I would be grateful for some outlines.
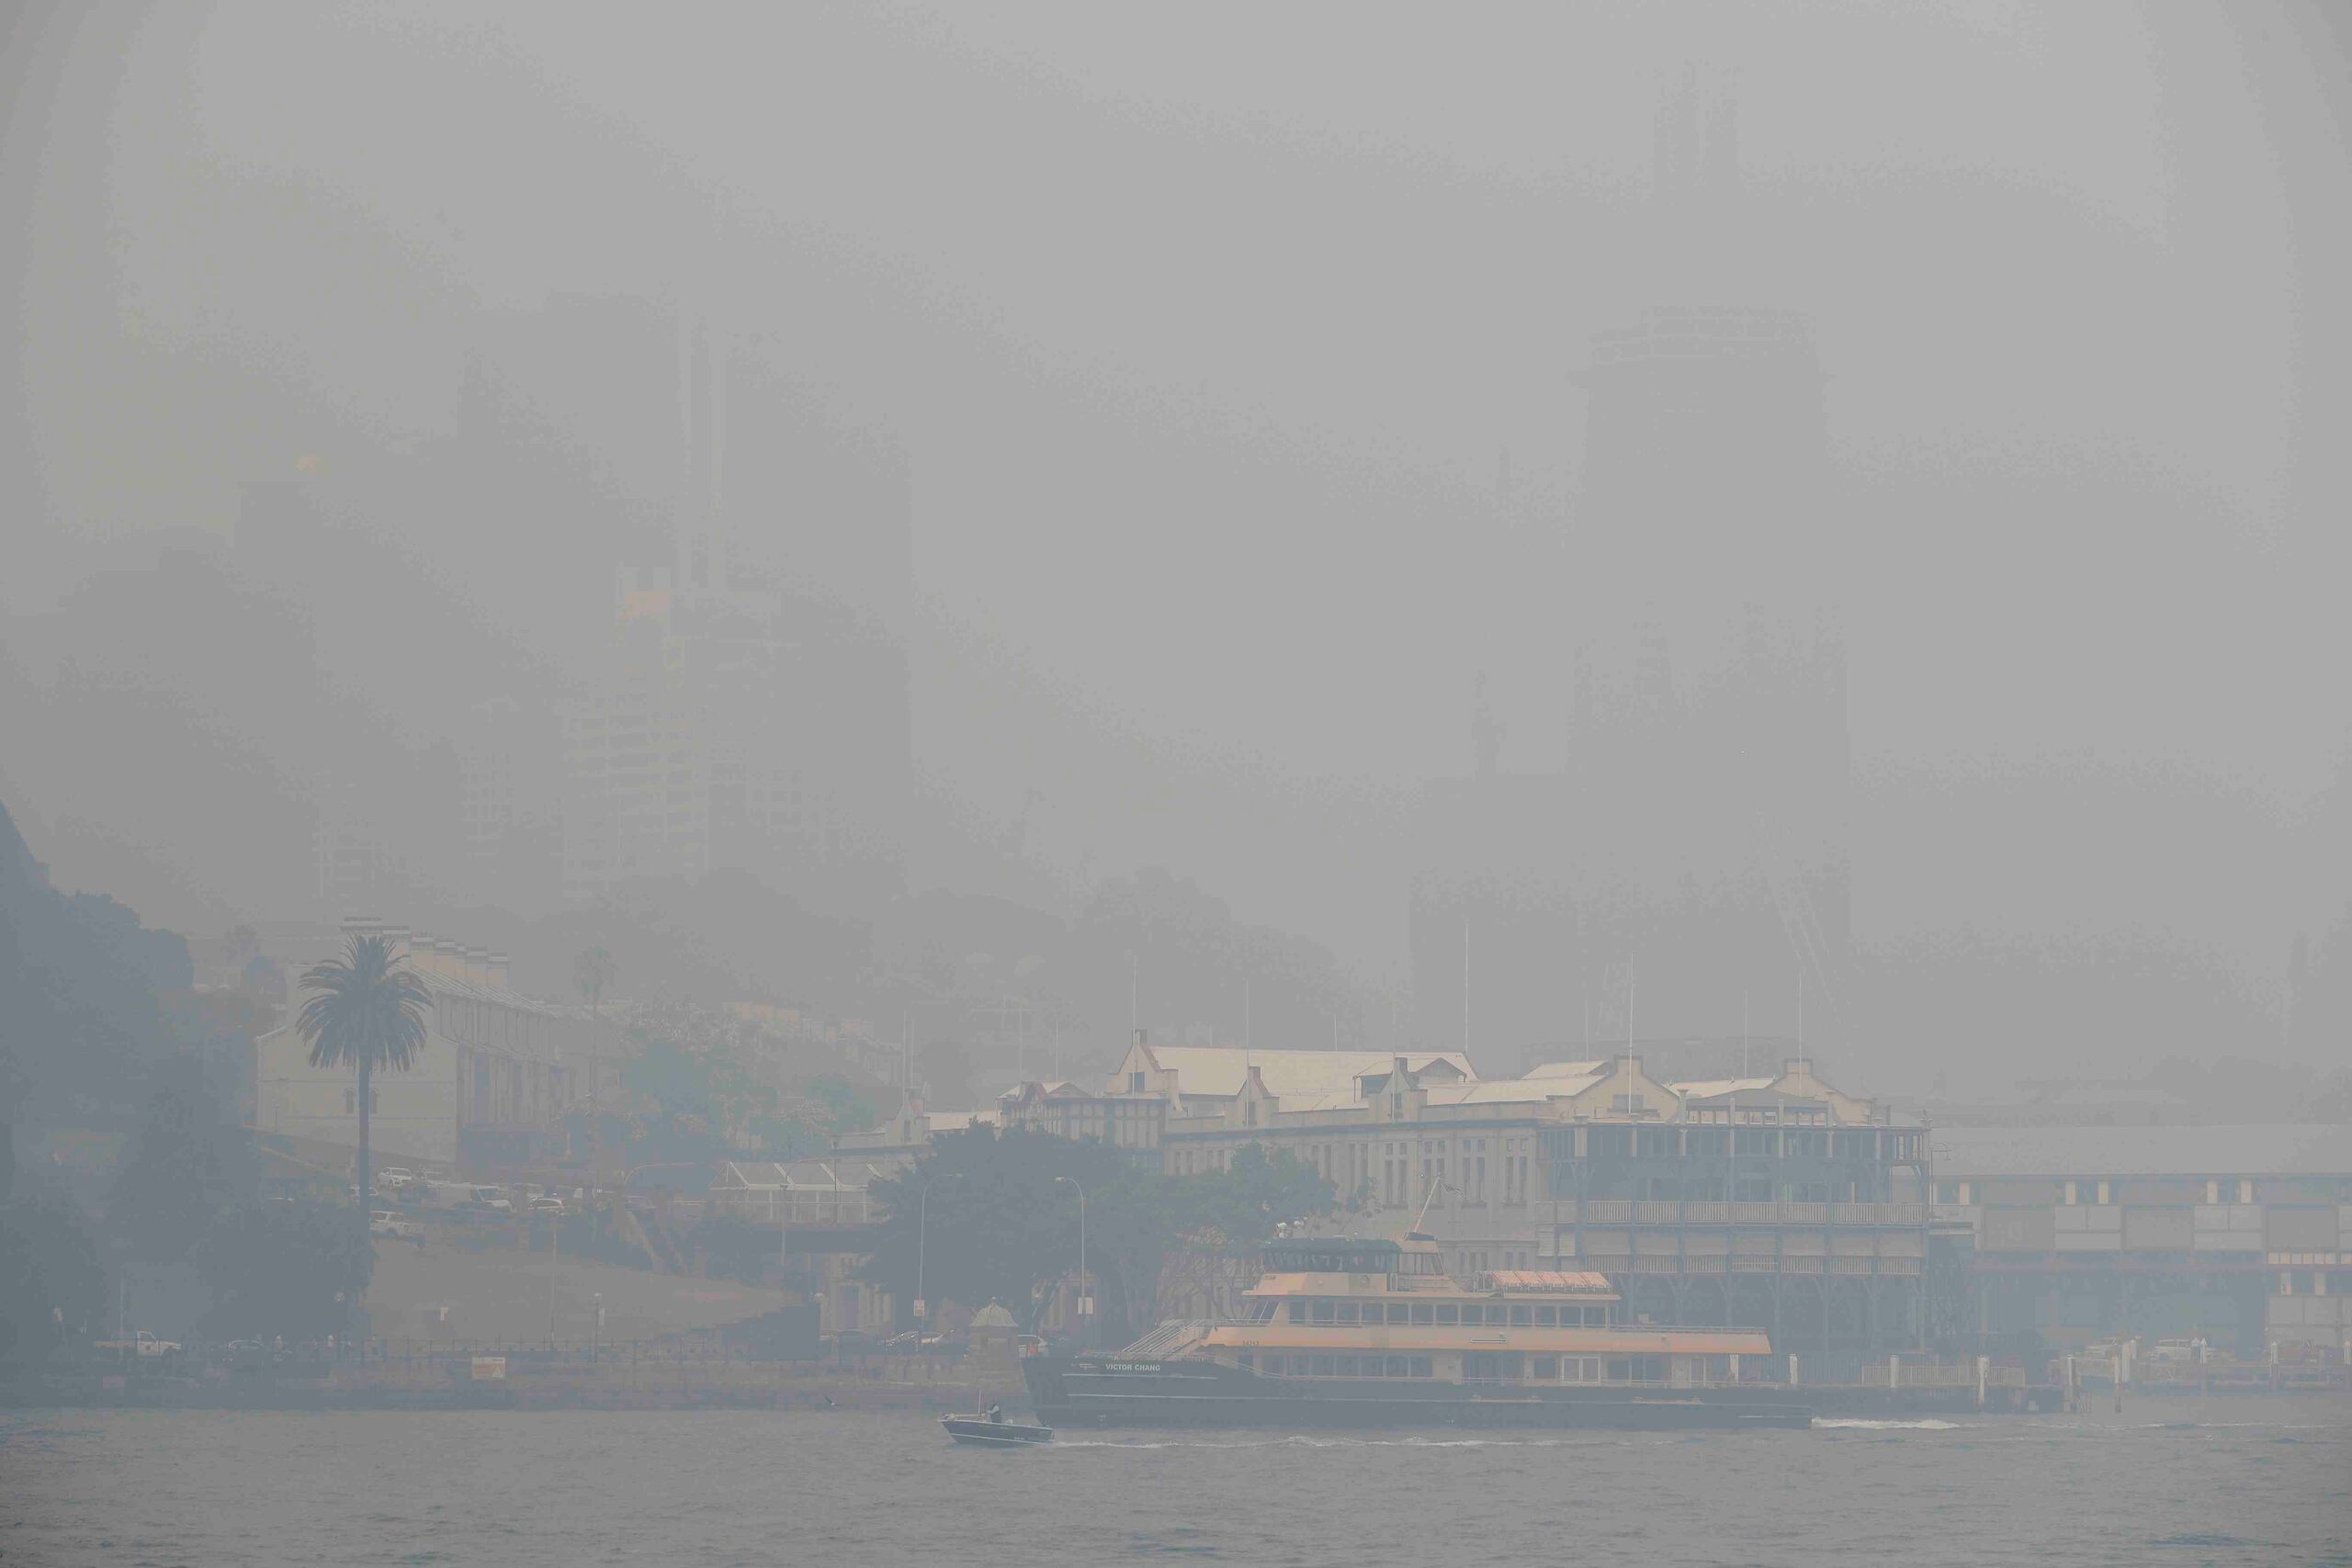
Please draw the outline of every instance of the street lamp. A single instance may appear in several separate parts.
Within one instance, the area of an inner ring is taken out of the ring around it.
[[[1087,1266],[1086,1226],[1086,1198],[1082,1185],[1076,1179],[1064,1175],[1056,1177],[1056,1182],[1071,1185],[1078,1194],[1080,1216],[1080,1234],[1078,1314],[1080,1319],[1080,1335],[1081,1344],[1091,1344],[1091,1336],[1087,1331],[1091,1325],[1092,1301],[1088,1290],[1089,1276]]]
[[[601,1292],[595,1292],[591,1294],[594,1305],[594,1326],[592,1333],[592,1363],[601,1362],[601,1332],[604,1321],[604,1308]]]
[[[926,1324],[925,1269],[925,1258],[927,1243],[927,1201],[929,1185],[926,1181],[919,1190],[918,1279],[916,1295],[913,1304],[913,1314],[918,1323],[918,1350],[922,1348],[921,1329]]]

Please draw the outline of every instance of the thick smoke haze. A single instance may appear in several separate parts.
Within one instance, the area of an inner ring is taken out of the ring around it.
[[[1878,1088],[2235,1057],[2334,1066],[2352,1027],[2352,716],[2345,431],[2352,428],[2352,175],[2342,17],[2323,6],[1819,6],[1547,9],[920,7],[702,10],[244,6],[20,10],[6,35],[6,270],[19,321],[4,437],[0,794],[52,877],[189,931],[338,913],[313,846],[345,818],[385,840],[414,897],[527,922],[578,918],[578,882],[485,874],[439,852],[490,736],[526,798],[512,844],[551,866],[564,832],[564,705],[617,673],[616,571],[681,571],[689,534],[783,590],[874,691],[903,690],[903,725],[824,717],[883,881],[781,880],[806,916],[1012,958],[1013,938],[883,914],[877,887],[1001,900],[1008,927],[1076,920],[1118,879],[1164,870],[1316,975],[1277,1025],[1302,1043],[1441,1043],[1514,1071],[1524,1046],[1625,1031],[1626,969],[1645,973],[1633,1032],[1794,1034],[1802,974],[1833,1050]],[[1659,307],[1782,311],[1819,386],[1812,424],[1703,473],[1666,446],[1628,469],[1594,346]],[[1112,1050],[1134,1017],[1242,1035],[1239,969],[1142,971],[1102,937],[1072,1030]],[[1788,802],[1789,870],[1716,888],[1700,842],[1753,794]],[[272,483],[323,498],[330,550],[265,547]],[[1578,718],[1651,680],[1677,712],[1742,714],[1652,732]],[[1512,908],[1520,951],[1485,969],[1480,925]],[[1664,474],[1689,480],[1670,527],[1647,513]],[[870,976],[847,1004],[899,1009]],[[826,984],[773,964],[770,990]]]

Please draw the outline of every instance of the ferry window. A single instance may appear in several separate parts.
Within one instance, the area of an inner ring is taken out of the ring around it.
[[[1419,1325],[1431,1325],[1433,1322],[1431,1304],[1424,1303],[1410,1303],[1411,1324]]]
[[[1332,1367],[1333,1358],[1327,1354],[1319,1354],[1309,1357],[1310,1371],[1313,1375],[1325,1376],[1332,1375]]]
[[[1312,1303],[1311,1322],[1317,1325],[1329,1325],[1334,1323],[1334,1311],[1336,1303],[1330,1300],[1317,1299]]]
[[[1306,1303],[1299,1301],[1293,1301],[1286,1303],[1287,1308],[1286,1320],[1293,1323],[1303,1323],[1306,1321]]]
[[[1605,1369],[1607,1381],[1613,1382],[1623,1382],[1630,1381],[1632,1375],[1631,1363],[1626,1359],[1614,1358],[1607,1360]]]
[[[1357,1324],[1359,1314],[1358,1303],[1351,1301],[1343,1301],[1336,1303],[1336,1323],[1352,1325]]]
[[[1242,1370],[1248,1371],[1253,1370],[1254,1360],[1252,1352],[1246,1350],[1240,1352],[1238,1358],[1238,1364]]]
[[[1554,1327],[1558,1325],[1558,1308],[1547,1304],[1538,1306],[1534,1309],[1536,1326]]]
[[[1526,1327],[1532,1325],[1531,1308],[1524,1305],[1514,1305],[1510,1310],[1510,1323],[1512,1327]]]
[[[1462,1322],[1466,1325],[1482,1325],[1485,1318],[1485,1310],[1482,1306],[1475,1304],[1464,1304],[1461,1310]]]
[[[1351,1377],[1357,1375],[1357,1356],[1341,1354],[1332,1357],[1334,1375]]]
[[[1530,1365],[1530,1374],[1532,1378],[1540,1381],[1557,1381],[1559,1359],[1552,1356],[1538,1356],[1532,1359]]]
[[[1282,1373],[1285,1364],[1283,1356],[1278,1353],[1269,1353],[1264,1359],[1262,1370],[1266,1373],[1278,1375]]]
[[[1458,1316],[1457,1306],[1453,1303],[1438,1303],[1435,1307],[1435,1321],[1438,1325],[1453,1325],[1456,1324]]]
[[[1386,1322],[1391,1325],[1404,1325],[1408,1321],[1409,1308],[1407,1303],[1391,1303],[1386,1304],[1385,1313]]]
[[[1427,1378],[1431,1376],[1431,1359],[1424,1356],[1410,1358],[1410,1376],[1418,1378]]]

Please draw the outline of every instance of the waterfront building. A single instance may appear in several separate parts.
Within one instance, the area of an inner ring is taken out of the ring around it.
[[[343,936],[383,935],[431,994],[425,1042],[410,1070],[373,1075],[370,1141],[377,1160],[453,1169],[528,1158],[558,1132],[559,1118],[617,1075],[604,1027],[586,1009],[527,997],[509,987],[505,955],[364,918],[345,920]],[[284,1138],[296,1155],[347,1162],[357,1142],[356,1077],[348,1067],[314,1067],[294,1021],[308,996],[297,984],[288,997],[284,1021],[254,1041],[254,1129]],[[341,944],[321,942],[313,957],[329,957]]]
[[[932,1111],[926,1109],[918,1098],[903,1096],[898,1109],[874,1129],[837,1134],[831,1141],[832,1153],[873,1166],[888,1174],[897,1174],[927,1152],[937,1136],[979,1125],[995,1125],[998,1114],[988,1111]]]
[[[996,1118],[1005,1127],[1020,1126],[1076,1141],[1090,1140],[1103,1143],[1157,1168],[1169,1102],[1159,1094],[1148,1092],[1092,1092],[1071,1081],[1023,1082],[999,1097]]]
[[[2242,1356],[2308,1353],[2346,1356],[2352,1325],[2352,1126],[2298,1123],[2289,1125],[1939,1127],[1932,1134],[1937,1235],[1966,1266],[1965,1329],[1985,1335],[2036,1333],[2053,1345],[2077,1345],[2111,1335],[2200,1337]]]
[[[1162,1170],[1175,1176],[1224,1168],[1250,1143],[1297,1156],[1332,1182],[1340,1210],[1366,1227],[1391,1226],[1400,1214],[1436,1238],[1446,1270],[1460,1275],[1529,1269],[1608,1273],[1624,1298],[1630,1322],[1765,1326],[1790,1348],[1872,1348],[1917,1343],[1924,1321],[1928,1226],[1927,1130],[1821,1080],[1813,1063],[1791,1058],[1775,1074],[1673,1084],[1652,1077],[1639,1055],[1540,1065],[1518,1079],[1479,1080],[1458,1053],[1363,1054],[1164,1047],[1137,1040],[1108,1079],[1106,1093],[1155,1093],[1167,1103],[1159,1146]]]

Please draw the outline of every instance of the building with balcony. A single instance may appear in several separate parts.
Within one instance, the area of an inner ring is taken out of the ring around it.
[[[1110,1145],[1158,1169],[1159,1146],[1167,1118],[1168,1101],[1159,1095],[1145,1092],[1093,1092],[1069,1081],[1020,1083],[999,1098],[995,1120],[1007,1128],[1019,1126],[1077,1141],[1093,1140]]]
[[[1821,1080],[1811,1063],[1792,1058],[1771,1076],[1670,1083],[1651,1077],[1638,1055],[1540,1065],[1518,1079],[1481,1080],[1456,1053],[1392,1055],[1158,1047],[1138,1040],[1110,1077],[1106,1094],[1158,1094],[1168,1105],[1159,1142],[1162,1170],[1179,1176],[1224,1168],[1250,1143],[1297,1156],[1332,1182],[1340,1206],[1363,1229],[1395,1230],[1402,1223],[1435,1236],[1447,1271],[1466,1275],[1517,1268],[1608,1273],[1637,1322],[1767,1326],[1788,1348],[1879,1348],[1916,1344],[1924,1331],[1929,1209],[1928,1131]]]

